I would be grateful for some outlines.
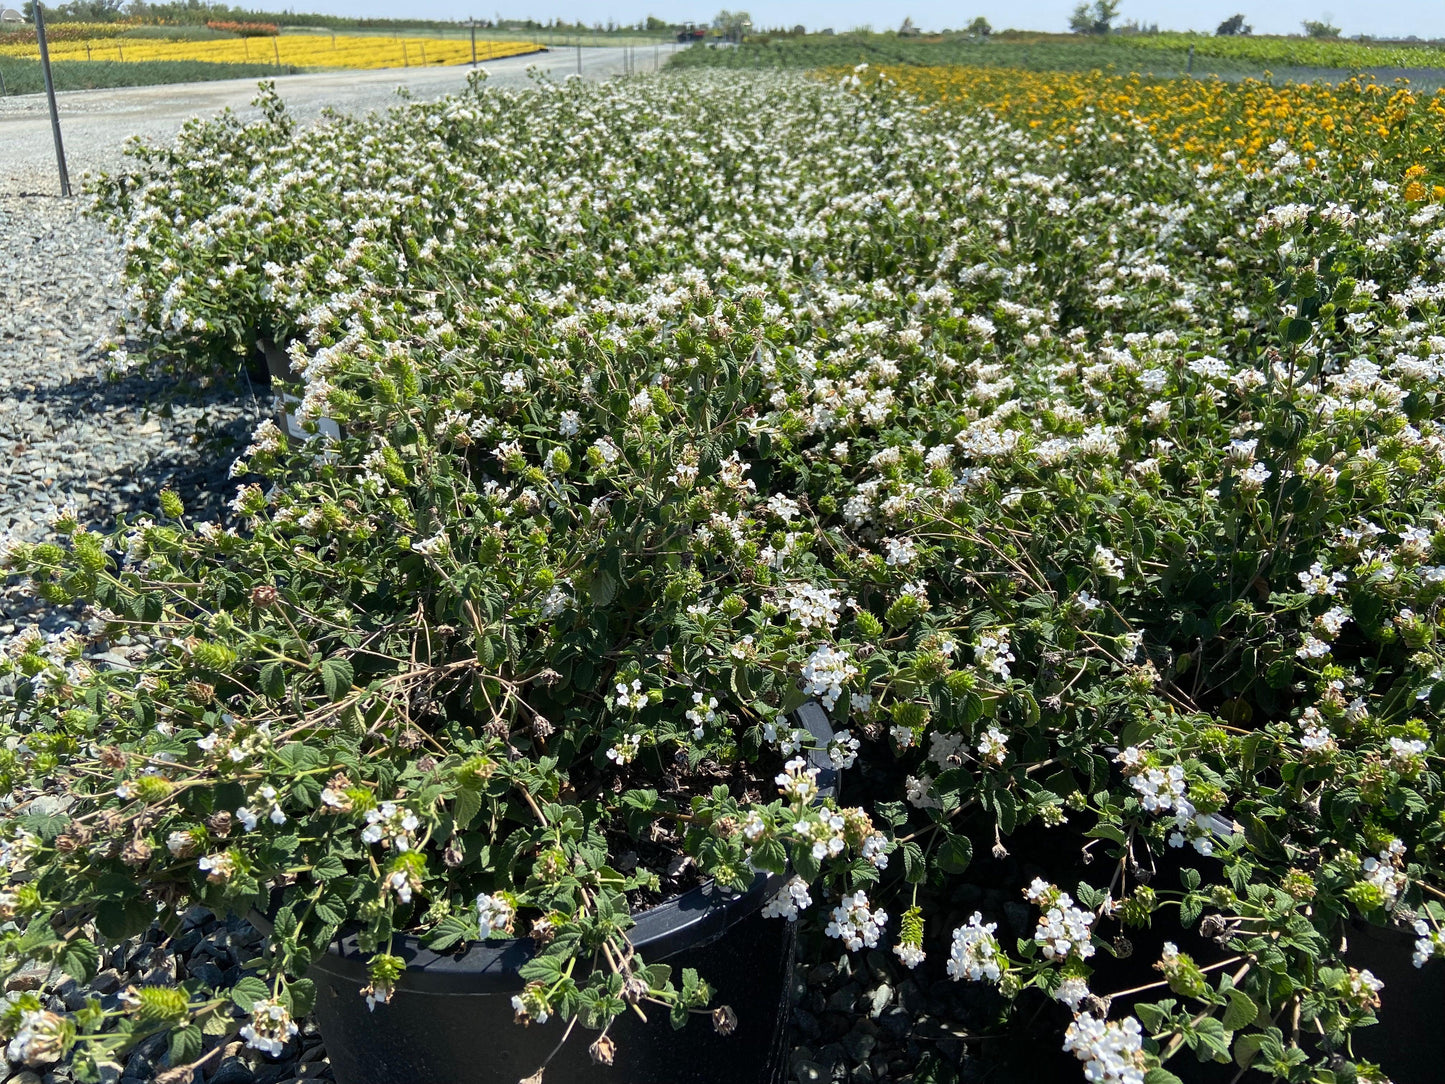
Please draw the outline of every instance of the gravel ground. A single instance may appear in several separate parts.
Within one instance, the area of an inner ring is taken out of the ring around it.
[[[199,518],[215,518],[220,512],[229,457],[216,455],[216,442],[227,445],[250,430],[262,407],[230,390],[203,390],[144,375],[107,378],[108,354],[122,302],[113,280],[121,262],[117,248],[101,226],[83,217],[78,201],[50,197],[0,195],[0,358],[0,536],[35,542],[46,535],[55,509],[72,504],[89,526],[111,526],[118,516],[151,510],[162,487],[175,488]],[[14,633],[18,626],[43,618],[47,628],[74,624],[74,614],[43,611],[12,582],[0,589],[0,638]]]

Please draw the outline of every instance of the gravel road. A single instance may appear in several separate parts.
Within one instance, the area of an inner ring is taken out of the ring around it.
[[[85,171],[114,167],[126,138],[136,134],[153,139],[170,139],[189,117],[230,108],[248,115],[257,80],[245,79],[201,83],[65,92],[57,95],[68,167],[74,181]],[[396,89],[403,85],[417,98],[432,98],[461,89],[471,69],[467,66],[328,72],[277,77],[278,88],[298,120],[312,120],[327,106],[354,112],[382,108],[393,102]],[[0,97],[0,194],[59,192],[49,117],[44,94]],[[580,70],[586,79],[601,79],[624,72],[627,51],[621,47],[562,49],[483,63],[491,81],[508,86],[526,85],[532,66],[561,79]],[[650,70],[655,59],[651,50],[636,51],[639,70]]]

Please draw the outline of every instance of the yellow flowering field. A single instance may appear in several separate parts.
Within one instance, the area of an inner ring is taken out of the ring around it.
[[[1283,141],[1296,153],[1307,156],[1326,154],[1351,163],[1369,159],[1394,171],[1393,177],[1412,187],[1410,198],[1445,197],[1445,92],[1414,91],[1404,79],[1385,85],[1357,77],[1337,85],[1324,83],[1275,85],[1250,78],[1237,83],[1214,80],[1162,80],[1097,72],[1038,72],[999,68],[899,66],[882,72],[905,92],[948,107],[983,108],[1005,120],[1067,140],[1094,126],[1123,123],[1140,124],[1164,144],[1223,166],[1233,162],[1245,171],[1273,161],[1272,147]],[[855,72],[841,69],[828,74],[852,79]]]
[[[164,61],[201,61],[217,63],[274,63],[305,68],[373,69],[427,65],[453,65],[471,61],[472,47],[468,39],[342,35],[283,34],[277,37],[228,39],[213,41],[176,41],[106,38],[50,43],[51,60]],[[479,61],[534,52],[541,46],[526,42],[477,40],[476,53]],[[0,45],[0,56],[38,58],[38,48],[33,44]]]

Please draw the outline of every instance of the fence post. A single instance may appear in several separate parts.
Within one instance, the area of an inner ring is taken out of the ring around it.
[[[71,191],[60,127],[41,4],[38,0],[34,2],[34,18],[41,61],[52,126],[53,136],[62,195],[69,198]]]
[[[582,47],[580,43],[577,46],[577,51],[576,66],[577,74],[580,76],[582,72]]]
[[[275,67],[279,70],[281,66],[279,55],[279,46],[277,37],[273,37],[273,51],[275,59]]]
[[[1195,48],[1194,44],[1189,45],[1187,73],[1192,75],[1193,64],[1194,62]]]
[[[471,42],[471,64],[474,68],[477,64],[475,23],[473,22],[470,28]]]

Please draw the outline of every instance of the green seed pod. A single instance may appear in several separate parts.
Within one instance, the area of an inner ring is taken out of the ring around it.
[[[875,640],[883,636],[883,626],[879,619],[868,611],[860,610],[857,614],[855,621],[860,637],[866,640]]]
[[[150,1023],[179,1024],[189,1017],[189,1000],[184,991],[172,987],[147,986],[138,988],[132,988],[131,993],[140,1001],[134,1010],[138,1023]]]
[[[162,513],[167,517],[173,519],[180,519],[184,513],[184,505],[178,494],[168,489],[161,492],[159,502]]]
[[[213,643],[197,643],[192,649],[192,657],[199,667],[223,673],[229,672],[238,657],[233,650],[223,644]]]

